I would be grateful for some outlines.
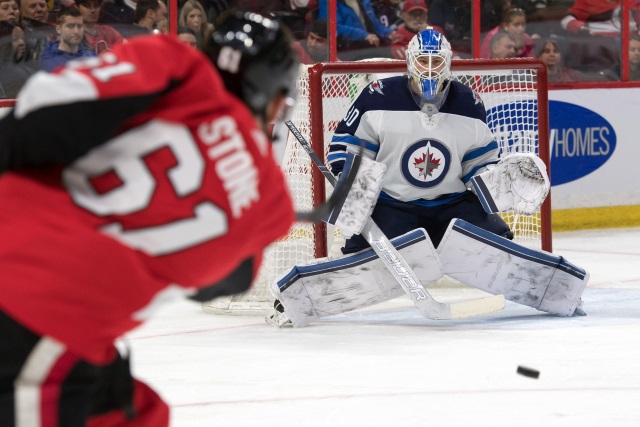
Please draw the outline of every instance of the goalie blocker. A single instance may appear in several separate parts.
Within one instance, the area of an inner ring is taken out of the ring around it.
[[[342,204],[335,207],[330,213],[326,222],[340,228],[343,237],[348,238],[353,235],[361,233],[375,206],[382,188],[386,165],[368,158],[360,156],[361,161],[357,173],[346,198]],[[345,177],[349,174],[356,156],[352,153],[347,153],[344,168],[337,183],[336,188],[343,184]]]
[[[570,316],[581,311],[581,296],[588,281],[589,274],[584,270],[571,264],[562,257],[526,248],[461,220],[452,220],[436,253],[424,229],[417,229],[391,241],[422,282],[427,283],[437,280],[445,274],[468,285],[495,295],[504,295],[508,300],[560,316]],[[346,312],[380,303],[401,296],[405,293],[371,248],[358,253],[331,260],[325,258],[317,260],[311,265],[294,267],[272,285],[272,291],[284,309],[284,313],[275,312],[266,318],[269,323],[280,326],[289,321],[296,327],[301,327],[321,318]],[[481,311],[490,311],[484,306]]]

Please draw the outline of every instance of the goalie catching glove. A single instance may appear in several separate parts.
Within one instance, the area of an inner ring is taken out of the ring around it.
[[[376,204],[382,188],[384,174],[386,170],[386,165],[368,158],[362,157],[360,166],[355,179],[349,192],[343,204],[334,207],[326,221],[340,228],[342,235],[348,238],[355,234],[360,234],[365,224],[369,218]],[[336,186],[339,187],[344,179],[346,177],[356,155],[348,153],[343,170]]]
[[[501,212],[511,209],[517,212],[530,215],[536,212],[542,204],[549,193],[550,185],[545,164],[538,157],[531,153],[515,153],[506,156],[492,169],[470,178],[476,193],[486,212],[490,213]]]

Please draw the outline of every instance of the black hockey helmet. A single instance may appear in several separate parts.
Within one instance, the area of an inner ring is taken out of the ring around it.
[[[294,97],[299,61],[293,46],[293,38],[288,30],[272,18],[251,12],[233,11],[221,17],[213,33],[208,54],[224,81],[226,88],[244,101],[249,108],[264,119],[267,106],[272,99],[280,93]]]

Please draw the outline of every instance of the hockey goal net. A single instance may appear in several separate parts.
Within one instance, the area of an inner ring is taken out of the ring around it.
[[[501,148],[502,154],[514,152],[534,152],[549,166],[546,69],[542,63],[533,59],[513,60],[454,60],[452,66],[453,78],[472,88],[483,100],[487,113],[487,122]],[[325,155],[334,130],[357,95],[373,81],[405,72],[407,64],[403,61],[383,60],[334,63],[302,67],[298,84],[299,94],[292,121],[317,152]],[[293,266],[307,263],[312,259],[336,254],[343,241],[338,230],[327,228],[326,224],[313,225],[297,223],[292,228],[288,236],[273,244],[267,249],[257,281],[249,292],[229,298],[221,298],[203,304],[203,311],[218,314],[236,314],[240,315],[263,314],[273,306],[273,297],[269,289],[274,280]],[[330,187],[293,136],[289,135],[282,164],[297,210],[310,210],[326,199]],[[513,212],[504,213],[503,217],[514,232],[516,242],[531,248],[551,251],[550,196],[535,215],[518,215]]]

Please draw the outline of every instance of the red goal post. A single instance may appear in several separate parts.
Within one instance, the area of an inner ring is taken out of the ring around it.
[[[503,153],[516,152],[535,152],[549,168],[547,75],[545,65],[537,59],[513,59],[509,60],[453,60],[452,65],[452,78],[469,86],[481,97],[487,110],[487,123],[494,133]],[[302,66],[298,83],[298,101],[291,119],[321,158],[325,158],[333,132],[357,95],[373,81],[406,72],[406,62],[382,59],[356,62],[319,63],[312,66]],[[342,243],[339,230],[328,229],[327,224],[296,224],[287,236],[269,247],[265,254],[263,265],[253,289],[245,294],[204,304],[204,311],[228,314],[260,314],[271,306],[273,299],[268,288],[272,282],[292,266],[307,263],[314,259],[337,253],[337,249]],[[292,135],[288,136],[282,164],[297,210],[310,210],[325,200],[331,188]],[[552,250],[551,229],[551,209],[549,196],[538,213],[529,216],[506,212],[503,217],[513,230],[518,243],[535,249]]]

